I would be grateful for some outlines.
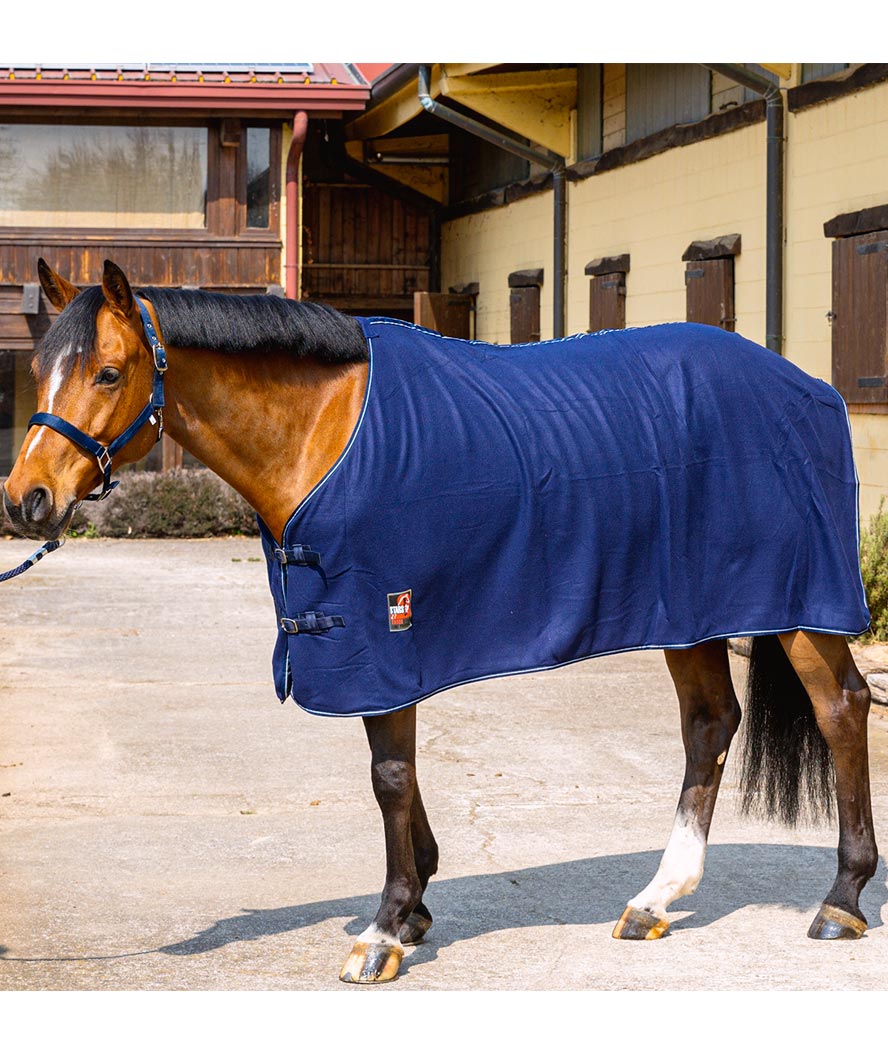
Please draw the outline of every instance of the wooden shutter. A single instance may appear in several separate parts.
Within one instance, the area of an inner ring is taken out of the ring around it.
[[[686,287],[686,321],[717,326],[728,331],[734,331],[735,325],[734,298],[734,257],[688,261],[686,265],[685,279]]]
[[[540,290],[538,286],[530,286],[510,289],[510,343],[523,343],[539,341],[541,336],[540,313]]]
[[[463,339],[471,339],[471,316],[474,308],[475,296],[468,294],[414,292],[414,324],[438,331],[443,335]]]
[[[832,280],[832,383],[848,403],[871,404],[888,402],[888,389],[885,385],[888,372],[888,230],[881,230],[854,237],[837,238],[833,243]]]
[[[535,269],[514,272],[509,275],[510,299],[510,343],[522,343],[539,341],[541,337],[540,308],[540,289],[543,279],[543,269]]]
[[[625,328],[625,301],[626,293],[625,274],[619,271],[592,277],[590,284],[589,332],[596,332],[601,330]]]

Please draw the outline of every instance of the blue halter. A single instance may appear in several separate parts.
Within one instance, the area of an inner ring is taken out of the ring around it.
[[[88,495],[83,499],[92,501],[103,500],[120,482],[111,480],[113,458],[137,433],[148,422],[158,425],[157,442],[163,435],[163,408],[165,404],[163,384],[163,376],[167,368],[166,351],[158,336],[145,304],[136,297],[144,331],[153,355],[154,369],[151,398],[133,422],[114,440],[106,446],[57,415],[45,412],[37,412],[30,418],[28,426],[43,425],[55,430],[95,457],[103,476],[102,491]]]

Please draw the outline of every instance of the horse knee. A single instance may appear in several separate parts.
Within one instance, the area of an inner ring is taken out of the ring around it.
[[[410,761],[389,759],[377,762],[372,765],[371,777],[374,794],[381,809],[385,812],[391,808],[410,806],[416,784],[415,766]]]

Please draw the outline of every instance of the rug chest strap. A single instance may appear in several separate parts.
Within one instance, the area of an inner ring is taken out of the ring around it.
[[[279,563],[290,565],[320,565],[320,554],[306,545],[298,545],[291,548],[275,548],[273,552],[274,559]]]
[[[338,615],[329,616],[313,611],[309,611],[292,618],[281,618],[280,623],[282,628],[288,635],[299,634],[313,634],[324,633],[334,627],[344,627],[345,623],[343,618]]]

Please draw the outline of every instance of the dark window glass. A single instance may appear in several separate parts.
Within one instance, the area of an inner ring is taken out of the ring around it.
[[[247,211],[246,226],[253,228],[269,228],[269,207],[271,183],[270,162],[270,147],[271,143],[270,128],[249,127],[247,131],[247,154],[246,158],[247,174],[246,207]]]

